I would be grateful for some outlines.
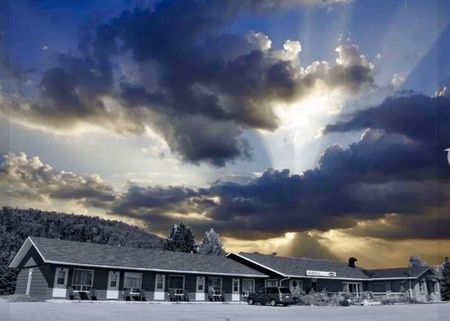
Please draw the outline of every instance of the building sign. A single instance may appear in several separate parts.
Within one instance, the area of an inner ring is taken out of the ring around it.
[[[312,276],[329,277],[336,277],[336,272],[320,271],[307,270],[306,273],[307,276]]]

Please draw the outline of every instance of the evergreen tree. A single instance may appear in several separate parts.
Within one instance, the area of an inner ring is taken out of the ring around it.
[[[425,267],[429,266],[420,256],[414,255],[410,257],[409,262],[409,266],[412,267]]]
[[[226,252],[225,251],[222,243],[220,239],[220,235],[213,230],[211,227],[210,231],[205,232],[205,234],[200,244],[199,243],[198,253],[200,254],[213,255],[224,256]]]
[[[441,292],[442,300],[446,301],[450,301],[450,260],[447,256],[443,265],[442,274],[443,280],[442,278],[441,287]]]
[[[184,224],[181,221],[179,225],[174,224],[174,225],[170,231],[169,237],[165,240],[164,245],[164,249],[169,251],[191,253],[196,253],[196,246],[195,237],[191,228]]]

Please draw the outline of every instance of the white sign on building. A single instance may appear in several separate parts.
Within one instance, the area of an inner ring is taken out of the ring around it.
[[[307,276],[312,276],[329,277],[336,277],[336,272],[324,271],[319,271],[307,270],[306,273]]]

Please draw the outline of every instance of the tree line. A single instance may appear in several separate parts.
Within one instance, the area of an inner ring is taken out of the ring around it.
[[[167,240],[137,227],[113,220],[107,220],[96,217],[44,211],[33,209],[22,209],[7,207],[2,207],[0,211],[0,294],[14,294],[18,270],[7,268],[22,245],[29,236],[102,244],[130,247],[204,254],[213,255],[224,255],[225,251],[218,235],[212,229],[206,233],[201,242],[196,243],[194,234],[191,228],[182,223],[175,224],[171,230]]]

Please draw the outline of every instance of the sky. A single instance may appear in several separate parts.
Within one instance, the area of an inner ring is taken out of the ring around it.
[[[445,149],[450,147],[450,2],[442,0],[141,0],[9,0],[0,2],[0,156],[0,201],[1,205],[67,212],[124,221],[165,237],[173,225],[181,221],[190,226],[199,240],[212,227],[221,235],[226,250],[342,260],[356,256],[359,265],[368,268],[406,266],[411,255],[419,255],[430,264],[440,264],[450,253],[450,167]]]

